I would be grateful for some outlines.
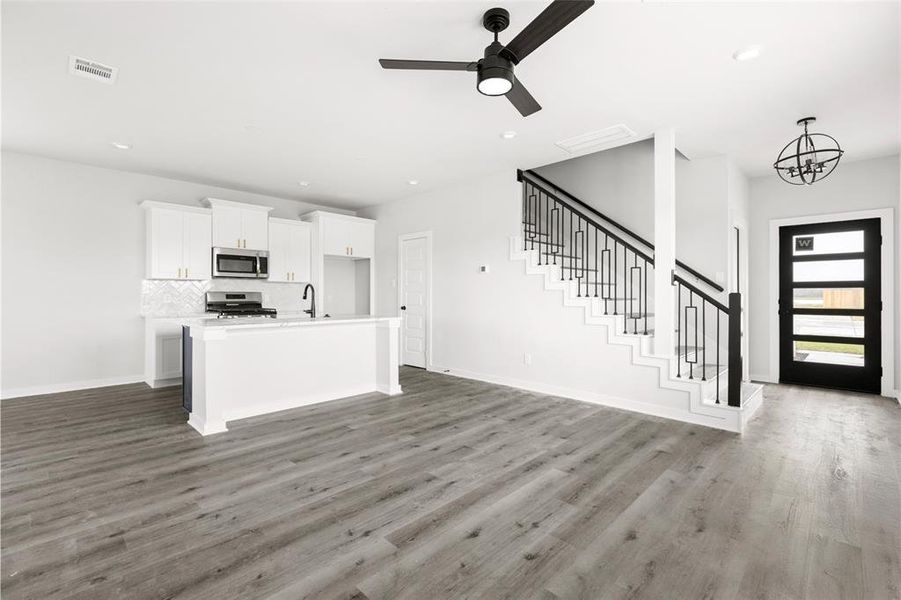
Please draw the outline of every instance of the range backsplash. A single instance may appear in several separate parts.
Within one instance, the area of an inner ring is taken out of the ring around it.
[[[217,279],[202,281],[164,280],[152,280],[144,279],[142,283],[141,312],[142,316],[158,317],[191,315],[205,312],[205,293],[208,291],[263,292],[263,306],[275,308],[280,312],[295,312],[304,309],[308,303],[301,300],[303,285],[288,283],[277,283],[248,279]]]

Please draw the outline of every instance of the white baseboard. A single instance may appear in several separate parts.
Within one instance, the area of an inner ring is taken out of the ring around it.
[[[552,385],[481,373],[460,369],[433,366],[429,370],[437,373],[511,387],[542,394],[567,398],[615,408],[637,413],[660,417],[736,432],[725,420],[710,416],[694,413],[689,410],[665,406],[583,390],[579,390]]]
[[[34,386],[6,389],[0,393],[0,399],[8,399],[31,396],[74,391],[143,382],[145,378],[143,374],[127,376],[78,381],[39,386]]]
[[[753,382],[779,383],[773,379],[770,374],[755,374],[751,373],[750,376],[750,380]]]

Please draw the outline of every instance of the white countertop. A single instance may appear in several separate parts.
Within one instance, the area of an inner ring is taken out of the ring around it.
[[[278,318],[246,318],[228,319],[206,318],[191,319],[187,324],[194,328],[201,328],[205,330],[223,330],[262,329],[296,327],[323,326],[353,323],[382,322],[400,322],[399,317],[374,316],[352,316],[320,317],[312,319],[305,315],[284,317],[280,315]]]

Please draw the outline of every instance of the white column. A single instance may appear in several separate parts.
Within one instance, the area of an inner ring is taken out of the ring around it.
[[[673,129],[663,129],[654,133],[654,243],[655,247],[654,284],[654,302],[655,324],[654,345],[655,353],[664,356],[672,356],[676,342],[675,329],[675,295],[671,280],[672,272],[675,267],[675,227],[676,223],[675,200],[675,134]]]

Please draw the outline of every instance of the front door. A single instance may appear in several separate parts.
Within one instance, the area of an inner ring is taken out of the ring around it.
[[[780,227],[780,382],[879,393],[881,381],[881,310],[880,219],[859,220]]]
[[[428,285],[430,260],[428,254],[428,239],[424,237],[413,237],[400,240],[401,266],[400,278],[401,282],[400,294],[402,323],[401,328],[401,347],[403,364],[422,368],[426,367],[427,330],[428,314]]]

